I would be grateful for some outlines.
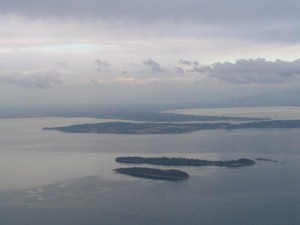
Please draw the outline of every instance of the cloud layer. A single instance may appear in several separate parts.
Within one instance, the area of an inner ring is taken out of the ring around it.
[[[24,72],[18,71],[10,71],[3,74],[0,74],[0,83],[5,84],[7,84],[15,86],[24,88],[43,89],[47,89],[59,86],[62,84],[62,80],[60,78],[60,74],[56,71],[50,70],[46,70],[44,71],[28,71]]]
[[[103,101],[109,101],[113,96],[117,99],[121,99],[128,94],[128,99],[138,97],[156,100],[163,96],[167,96],[175,101],[178,99],[196,101],[201,97],[205,99],[214,98],[218,92],[222,98],[229,93],[235,96],[279,88],[284,89],[299,87],[300,62],[299,58],[300,44],[300,2],[295,0],[278,1],[270,0],[233,0],[229,1],[219,0],[154,0],[150,1],[132,0],[50,0],[46,1],[34,0],[0,0],[0,91],[6,90],[7,95],[18,97],[15,90],[25,90],[34,96],[36,92],[58,91],[57,96],[66,97],[66,90],[72,90],[71,96],[78,96],[86,100],[97,99],[101,96]]]
[[[180,60],[179,63],[187,67],[185,70],[179,66],[180,70],[186,73],[193,73],[206,74],[210,77],[212,77],[222,81],[231,83],[244,84],[259,83],[263,84],[284,83],[290,81],[299,81],[300,71],[300,59],[291,62],[282,60],[271,61],[261,58],[255,59],[248,59],[250,60],[242,59],[238,60],[234,63],[228,62],[223,63],[217,62],[209,66],[204,66],[196,65],[193,62],[185,60]]]
[[[243,23],[253,20],[260,20],[263,22],[273,20],[279,21],[294,20],[298,20],[299,16],[298,12],[299,6],[299,2],[294,0],[279,1],[267,0],[252,0],[251,2],[244,0],[232,0],[229,2],[221,0],[159,0],[145,1],[129,0],[125,1],[121,0],[88,0],[84,1],[70,0],[50,0],[46,2],[38,0],[13,0],[9,1],[1,0],[0,2],[1,6],[0,13],[14,13],[27,16],[40,17],[73,17],[77,18],[84,17],[90,17],[116,20],[120,19],[152,21],[159,21],[164,20],[198,22],[227,24],[228,22],[235,23]]]
[[[149,60],[143,62],[144,65],[148,67],[150,71],[148,71],[154,74],[158,73],[162,73],[166,71],[158,64],[158,63],[151,59],[147,59]]]
[[[7,1],[1,0],[0,14],[5,15],[17,15],[30,18],[68,20],[76,20],[85,23],[90,20],[94,22],[101,21],[105,23],[109,23],[108,27],[112,27],[117,24],[122,24],[122,26],[128,28],[135,24],[139,24],[142,26],[152,26],[157,23],[168,24],[168,30],[172,30],[177,26],[191,27],[191,29],[185,31],[189,35],[218,35],[242,37],[253,40],[264,40],[282,42],[294,42],[299,43],[300,16],[299,12],[300,2],[293,0],[282,1],[266,0],[261,1],[231,0],[230,2],[222,0],[159,0],[145,1],[129,0],[125,1],[121,0],[88,0],[84,1],[70,0],[50,0],[46,2],[38,0],[15,0]],[[176,36],[176,31],[171,33]]]
[[[282,83],[293,80],[299,78],[300,72],[300,60],[296,60],[291,62],[281,60],[277,60],[274,62],[268,61],[265,59],[260,58],[253,60],[239,60],[234,63],[216,63],[207,70],[209,75],[224,81],[229,82],[245,84],[252,83]]]
[[[279,84],[284,84],[289,82],[300,83],[300,59],[291,62],[282,60],[271,61],[261,58],[255,59],[241,59],[234,62],[235,63],[227,62],[223,63],[217,62],[210,65],[201,65],[195,60],[180,60],[174,63],[174,67],[163,67],[157,62],[151,59],[146,60],[139,63],[134,63],[138,69],[133,71],[129,68],[120,68],[112,66],[108,61],[97,59],[95,62],[97,69],[96,73],[91,73],[84,76],[74,70],[74,74],[61,69],[27,70],[9,70],[0,72],[0,83],[3,83],[25,88],[35,88],[44,89],[55,88],[59,86],[87,87],[95,85],[99,86],[126,85],[157,85],[161,84],[178,85],[184,84],[189,85],[199,84],[207,82],[221,82],[244,85],[249,84],[262,84],[266,85]],[[61,68],[60,63],[57,67]],[[181,67],[176,66],[178,63]],[[73,69],[68,66],[71,71]]]

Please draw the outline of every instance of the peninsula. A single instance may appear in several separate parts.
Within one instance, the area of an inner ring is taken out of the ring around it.
[[[68,126],[60,127],[48,127],[42,128],[45,130],[55,130],[63,132],[72,133],[100,133],[123,134],[177,134],[193,132],[201,130],[214,130],[219,129],[226,130],[249,129],[283,129],[300,128],[300,120],[272,120],[270,121],[262,121],[242,123],[234,124],[226,122],[206,123],[144,123],[122,122],[108,122],[89,124],[80,124]]]
[[[166,170],[150,168],[140,167],[133,167],[129,168],[119,168],[115,170],[117,173],[124,174],[136,177],[146,178],[151,179],[166,180],[175,181],[180,180],[184,180],[189,178],[189,175],[185,172],[178,170],[173,170],[175,169],[170,170]]]
[[[237,160],[221,161],[214,161],[197,159],[179,158],[156,157],[138,157],[134,156],[136,157],[118,157],[114,160],[119,163],[134,164],[150,164],[154,165],[173,166],[210,166],[231,167],[238,167],[254,165],[256,161],[250,160],[252,159],[242,158]]]

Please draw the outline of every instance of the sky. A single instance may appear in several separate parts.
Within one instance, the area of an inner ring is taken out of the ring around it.
[[[300,2],[296,0],[254,0],[250,1],[240,0],[153,0],[149,1],[137,0],[50,0],[46,1],[36,0],[0,0],[0,105],[5,106],[54,106],[91,104],[100,105],[147,103],[151,104],[202,103],[220,101],[237,98],[276,93],[289,93],[300,88]]]

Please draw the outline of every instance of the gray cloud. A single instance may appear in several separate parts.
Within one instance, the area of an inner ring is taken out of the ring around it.
[[[0,82],[3,83],[9,84],[20,87],[27,88],[48,89],[53,87],[58,86],[63,82],[60,78],[60,73],[56,71],[51,70],[47,70],[45,71],[39,71],[17,72],[8,72],[4,74],[0,75]]]
[[[269,40],[284,42],[299,42],[300,38],[300,16],[299,12],[300,2],[295,0],[278,1],[270,0],[254,0],[250,1],[242,0],[231,0],[230,2],[222,0],[155,0],[149,1],[125,0],[88,0],[84,1],[72,0],[48,0],[47,2],[38,0],[0,0],[0,15],[14,14],[36,18],[52,18],[93,20],[98,19],[102,21],[121,23],[130,26],[129,22],[147,24],[151,24],[159,22],[166,22],[178,25],[181,23],[200,27],[203,26],[213,28],[211,33],[217,36],[221,33],[224,35],[263,40]],[[203,30],[197,29],[201,35],[203,35]]]
[[[209,66],[195,66],[191,69],[187,70],[187,72],[196,73],[204,73],[209,72],[211,71],[211,67]]]
[[[60,67],[64,67],[68,66],[68,63],[66,62],[61,61],[59,62],[55,62],[54,64]]]
[[[155,73],[161,73],[165,72],[165,69],[164,69],[156,62],[151,59],[147,59],[149,60],[143,62],[143,64],[147,66],[148,68],[149,66],[150,72]]]
[[[200,21],[207,23],[225,23],[229,22],[234,23],[243,23],[246,21],[254,19],[260,20],[264,18],[268,20],[298,20],[299,18],[298,8],[300,3],[294,0],[279,1],[267,0],[254,0],[250,1],[232,0],[228,2],[221,0],[161,0],[143,1],[129,0],[125,1],[121,0],[88,0],[84,1],[72,0],[49,0],[46,2],[38,0],[14,0],[8,1],[4,0],[0,0],[1,7],[0,12],[5,13],[16,13],[29,16],[55,16],[66,17],[70,16],[75,17],[96,17],[108,19],[130,19],[151,21],[160,20],[188,20],[196,23]]]
[[[268,61],[262,58],[258,58],[256,59],[241,59],[234,62],[223,62],[225,63],[218,62],[208,65],[203,66],[194,60],[191,61],[181,60],[176,63],[182,64],[182,66],[166,67],[160,65],[164,62],[157,62],[151,59],[142,62],[148,69],[135,71],[127,70],[115,71],[111,68],[114,74],[130,75],[131,77],[140,80],[134,84],[146,83],[142,79],[155,79],[155,82],[160,83],[158,82],[173,83],[172,78],[176,84],[178,80],[192,83],[209,79],[214,82],[218,80],[234,84],[276,84],[285,83],[291,81],[300,82],[300,59],[291,62],[277,59],[276,61]],[[139,75],[151,75],[151,77],[146,76],[143,78]],[[126,80],[128,83],[128,76]],[[131,79],[130,83],[133,83]],[[177,74],[177,76],[173,75]]]
[[[104,68],[105,69],[106,69],[111,66],[110,65],[108,62],[98,59],[97,58],[94,62],[97,66],[97,72],[102,72]]]
[[[94,62],[97,66],[102,67],[108,67],[111,65],[107,62],[99,59],[96,59]]]
[[[188,60],[186,60],[180,59],[178,62],[178,64],[186,65],[191,66],[192,64],[192,62]]]
[[[199,65],[198,61],[192,61],[180,59],[178,62],[178,64],[189,66],[198,66]]]
[[[177,74],[184,74],[185,72],[183,68],[179,67],[175,67],[174,69]]]
[[[209,76],[211,76],[226,82],[235,83],[247,84],[252,83],[281,83],[293,80],[300,74],[300,59],[290,62],[281,60],[277,60],[274,62],[270,61],[260,58],[253,60],[254,59],[247,60],[243,59],[239,60],[234,63],[227,62],[223,63],[214,63],[211,67],[201,68],[197,68],[202,72],[206,70]]]

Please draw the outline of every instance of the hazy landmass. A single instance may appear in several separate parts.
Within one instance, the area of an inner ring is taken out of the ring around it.
[[[175,166],[210,166],[231,167],[239,167],[253,165],[255,164],[255,161],[251,160],[252,159],[242,158],[237,160],[219,161],[205,160],[197,159],[179,158],[157,157],[117,157],[115,161],[119,163],[134,164],[150,164],[154,165]]]
[[[142,123],[120,122],[109,122],[89,124],[80,124],[62,127],[46,127],[42,129],[47,130],[55,130],[63,132],[74,133],[103,133],[126,134],[176,134],[187,133],[202,130],[206,130],[221,129],[225,130],[248,129],[275,129],[296,128],[300,128],[300,120],[273,120],[271,121],[262,121],[242,123],[237,124],[227,123],[172,123]]]
[[[129,175],[137,177],[147,178],[151,179],[166,180],[174,180],[172,181],[179,180],[184,180],[189,178],[189,176],[187,173],[180,170],[173,170],[175,169],[170,170],[166,170],[151,168],[137,167],[133,167],[131,168],[119,168],[115,170],[117,173]]]
[[[76,108],[68,107],[64,107],[56,108],[58,107],[48,108],[4,108],[0,113],[0,118],[18,118],[22,117],[26,118],[43,117],[62,117],[71,118],[75,117],[107,119],[130,120],[134,121],[147,122],[182,122],[205,121],[255,121],[268,120],[268,118],[260,118],[229,116],[217,116],[195,115],[188,115],[164,112],[159,111],[169,110],[173,108],[154,107],[146,106],[142,105],[144,106],[138,107],[133,106],[129,107],[105,107],[101,108],[97,107],[80,107]]]

